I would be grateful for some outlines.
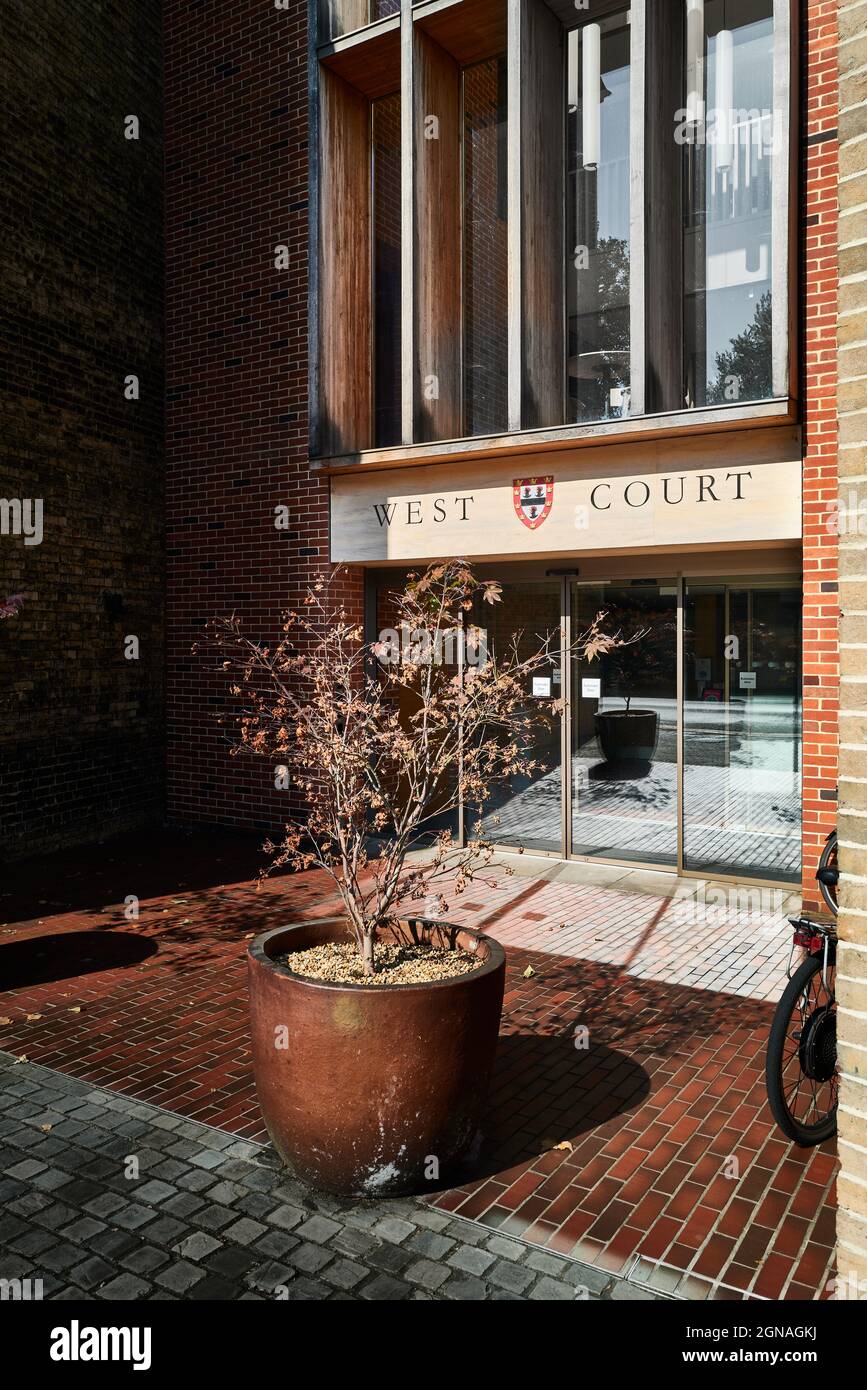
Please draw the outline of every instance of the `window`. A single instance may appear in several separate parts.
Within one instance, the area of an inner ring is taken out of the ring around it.
[[[401,437],[401,203],[400,154],[400,96],[395,93],[372,102],[373,302],[373,352],[374,442],[377,448],[397,444]]]
[[[627,11],[569,31],[567,38],[567,354],[567,421],[597,421],[630,414],[630,37]]]
[[[504,59],[493,58],[463,69],[463,383],[464,435],[493,434],[507,429],[507,342],[508,320],[506,143],[506,68]]]
[[[692,412],[742,412],[738,418],[788,418],[794,383],[789,361],[793,253],[789,215],[790,111],[775,108],[775,93],[798,87],[790,76],[790,13],[786,0],[594,0],[592,12],[567,0],[457,0],[450,5],[419,4],[401,16],[394,0],[327,0],[328,42],[319,47],[318,314],[313,400],[314,453],[349,455],[368,450],[560,430],[564,441],[586,426],[614,435],[650,415],[690,419]]]
[[[773,0],[687,0],[686,67],[686,142],[684,146],[684,391],[687,406],[766,398],[772,394],[772,308],[773,14]]]

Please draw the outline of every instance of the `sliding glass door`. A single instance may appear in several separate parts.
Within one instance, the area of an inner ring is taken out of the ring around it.
[[[551,576],[503,583],[501,603],[481,606],[472,619],[485,629],[487,649],[495,661],[532,653],[544,638],[554,636],[551,663],[527,679],[526,700],[538,715],[534,746],[523,767],[481,809],[481,832],[500,846],[534,852],[706,874],[794,882],[800,874],[801,786],[801,591],[799,581],[654,578],[587,582]],[[574,656],[575,644],[600,612],[605,631],[619,633],[627,644],[591,663]],[[388,617],[387,591],[400,580],[377,580],[369,613],[380,629]],[[480,809],[463,807],[463,834],[478,834]]]
[[[576,855],[672,866],[677,862],[677,584],[675,579],[598,584],[573,583],[570,587],[570,617],[573,646],[598,613],[605,612],[604,630],[621,634],[627,644],[590,663],[573,657],[571,687],[571,852]]]
[[[687,870],[794,880],[799,876],[801,852],[801,591],[797,585],[685,582],[683,733],[683,865]]]

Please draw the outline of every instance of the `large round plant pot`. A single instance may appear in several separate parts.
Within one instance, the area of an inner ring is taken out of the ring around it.
[[[658,735],[658,714],[654,711],[640,709],[628,712],[621,710],[603,712],[595,714],[595,727],[604,758],[611,762],[636,761],[651,761],[655,753]]]
[[[274,959],[286,952],[348,937],[345,919],[335,918],[277,928],[255,938],[247,951],[254,1073],[260,1104],[271,1139],[284,1162],[302,1182],[333,1193],[363,1195],[430,1190],[437,1178],[446,1177],[473,1145],[478,1133],[497,1044],[504,987],[505,955],[500,943],[472,931],[442,923],[407,920],[381,936],[384,941],[422,942],[472,951],[484,962],[477,970],[442,981],[388,986],[338,984],[302,977]]]

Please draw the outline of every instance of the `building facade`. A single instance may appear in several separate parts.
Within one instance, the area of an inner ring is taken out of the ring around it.
[[[391,0],[333,0],[322,7],[245,4],[228,13],[167,5],[169,652],[169,814],[174,820],[269,825],[281,814],[269,769],[229,759],[214,716],[224,695],[188,652],[203,621],[230,606],[261,631],[319,570],[340,562],[345,596],[373,632],[387,613],[387,591],[409,567],[459,554],[506,586],[492,641],[559,628],[562,652],[527,697],[566,704],[540,741],[541,771],[510,786],[489,828],[497,840],[538,853],[804,886],[812,901],[814,864],[836,816],[837,475],[835,397],[837,35],[835,3],[705,0],[663,6],[551,0],[438,0],[400,7]],[[570,641],[599,610],[624,634],[643,634],[624,656],[586,669],[570,656]]]

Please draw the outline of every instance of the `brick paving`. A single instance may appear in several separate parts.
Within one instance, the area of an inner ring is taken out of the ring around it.
[[[766,1107],[763,1079],[765,1041],[788,950],[781,895],[757,909],[730,887],[722,901],[710,888],[608,867],[522,861],[515,876],[470,890],[451,915],[498,936],[507,947],[508,976],[501,1045],[484,1146],[477,1166],[461,1187],[431,1198],[437,1208],[596,1266],[689,1297],[820,1297],[832,1272],[834,1156],[830,1146],[800,1151],[779,1136]],[[334,906],[316,875],[269,882],[258,894],[248,883],[258,856],[240,837],[172,834],[141,842],[119,841],[87,856],[59,855],[44,864],[36,904],[28,896],[34,868],[15,868],[0,891],[2,978],[0,1044],[11,1052],[256,1142],[265,1137],[250,1073],[243,967],[247,936],[303,915],[330,913]],[[124,900],[132,893],[140,899],[138,920],[124,918]]]
[[[352,1202],[313,1194],[287,1179],[269,1148],[57,1072],[0,1054],[0,1280],[28,1280],[47,1300],[307,1300],[566,1301],[653,1297],[639,1287],[431,1208],[424,1201]]]

